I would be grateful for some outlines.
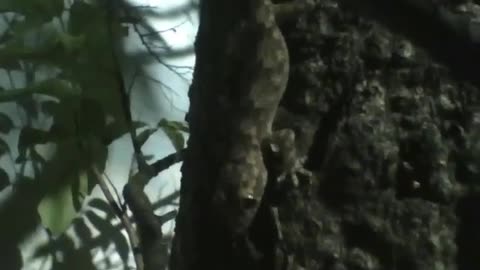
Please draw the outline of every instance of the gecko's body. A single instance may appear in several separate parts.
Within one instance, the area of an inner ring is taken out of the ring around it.
[[[237,82],[231,88],[238,87],[238,99],[232,109],[229,151],[219,173],[218,183],[214,195],[214,201],[228,228],[233,235],[243,234],[247,231],[256,214],[264,193],[268,178],[267,171],[264,161],[263,150],[272,133],[272,124],[281,99],[286,89],[289,73],[289,57],[286,43],[277,24],[275,16],[276,6],[269,0],[248,0],[249,6],[247,17],[241,25],[240,29],[231,40],[250,52],[236,51],[231,52],[240,64]],[[240,55],[244,52],[248,57],[236,56],[235,53]]]

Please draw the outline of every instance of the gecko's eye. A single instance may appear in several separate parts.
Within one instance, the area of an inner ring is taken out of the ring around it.
[[[270,150],[272,153],[276,153],[280,152],[280,146],[278,144],[274,143],[270,143]]]

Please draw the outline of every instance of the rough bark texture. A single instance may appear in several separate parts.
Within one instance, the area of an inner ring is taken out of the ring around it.
[[[467,24],[457,19],[456,10],[475,10],[476,6],[457,7],[464,3],[460,1],[442,6],[424,1],[389,1],[390,6],[383,5],[378,1],[322,1],[311,14],[282,29],[290,52],[290,79],[281,109],[277,114],[275,128],[291,128],[296,132],[298,153],[308,154],[308,168],[314,173],[313,180],[284,186],[275,192],[275,201],[278,207],[281,251],[286,260],[278,269],[411,269],[415,270],[460,269],[477,269],[480,263],[475,247],[480,239],[480,218],[474,206],[480,202],[477,182],[480,176],[479,145],[480,132],[478,107],[480,98],[475,74],[479,53]],[[229,86],[220,77],[235,64],[222,54],[227,43],[226,38],[242,8],[241,1],[210,0],[201,2],[201,23],[196,44],[197,64],[190,93],[191,107],[188,117],[191,133],[183,168],[181,201],[171,259],[171,269],[250,269],[245,266],[246,256],[235,254],[219,226],[220,220],[208,209],[222,157],[218,136],[224,126],[225,115],[219,109],[217,97]],[[257,243],[279,235],[254,224],[253,241]],[[261,248],[261,256],[270,256],[267,251],[271,246]],[[258,216],[267,215],[267,211],[260,211]],[[475,63],[465,61],[470,56]]]

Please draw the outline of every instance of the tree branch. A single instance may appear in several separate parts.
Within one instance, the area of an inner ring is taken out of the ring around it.
[[[118,216],[126,230],[130,243],[132,247],[132,250],[137,268],[137,270],[143,270],[144,266],[142,254],[139,251],[140,242],[138,237],[133,226],[130,221],[126,212],[122,210],[118,204],[115,201],[102,175],[96,166],[92,166],[93,171],[96,177],[97,177],[98,183],[102,191],[108,202],[114,211],[114,213]]]

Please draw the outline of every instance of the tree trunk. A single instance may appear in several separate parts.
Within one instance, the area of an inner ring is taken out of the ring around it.
[[[458,61],[454,56],[463,57],[466,50],[475,61],[480,54],[462,25],[445,21],[445,10],[453,12],[454,7],[445,6],[442,15],[435,17],[434,6],[412,4],[408,1],[393,1],[392,5],[403,7],[394,10],[386,6],[376,7],[377,1],[354,2],[348,1],[317,1],[316,9],[281,27],[290,52],[290,69],[289,82],[274,124],[275,129],[291,128],[295,133],[297,152],[308,157],[306,166],[313,174],[312,178],[288,181],[276,190],[268,202],[278,210],[278,217],[271,219],[265,205],[260,209],[249,233],[257,254],[251,252],[238,257],[221,226],[222,222],[211,210],[211,202],[224,152],[221,135],[228,117],[219,105],[219,97],[230,89],[225,73],[235,73],[235,61],[226,57],[224,53],[232,28],[249,1],[203,0],[200,6],[200,24],[196,44],[197,63],[190,92],[191,107],[187,117],[191,132],[182,172],[181,200],[171,258],[171,270],[211,269],[297,269],[461,269],[476,269],[480,263],[475,248],[480,239],[480,217],[471,206],[480,202],[477,184],[480,170],[479,102],[478,81],[473,75],[472,64]],[[250,268],[246,262],[257,255],[263,263]],[[415,14],[413,19],[406,19],[405,14]]]

